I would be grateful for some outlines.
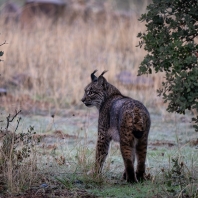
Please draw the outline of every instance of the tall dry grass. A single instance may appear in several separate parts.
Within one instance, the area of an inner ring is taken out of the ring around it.
[[[115,84],[123,93],[141,100],[149,104],[156,100],[156,96],[155,89],[159,87],[162,77],[158,76],[154,78],[154,87],[142,91],[138,89],[134,88],[130,90],[126,89],[117,82],[116,75],[125,70],[130,71],[133,75],[137,75],[138,67],[144,56],[146,54],[144,50],[136,47],[138,43],[137,33],[144,30],[144,24],[140,23],[135,15],[127,20],[120,20],[116,23],[109,19],[100,24],[96,23],[86,23],[80,20],[72,24],[63,23],[62,21],[52,24],[50,20],[40,19],[29,29],[22,29],[20,24],[4,24],[1,20],[1,41],[6,40],[8,44],[1,47],[5,53],[3,57],[4,61],[0,68],[1,77],[2,81],[0,85],[8,87],[8,91],[18,96],[26,94],[32,98],[37,100],[44,99],[53,102],[57,108],[73,104],[80,104],[80,100],[83,94],[84,87],[90,82],[90,74],[93,70],[98,69],[100,74],[104,69],[110,71],[105,75],[109,81]],[[31,77],[31,86],[26,86],[22,84],[19,86],[10,86],[13,78],[21,74]]]

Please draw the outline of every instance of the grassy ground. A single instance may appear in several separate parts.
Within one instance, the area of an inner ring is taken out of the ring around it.
[[[147,160],[147,173],[148,181],[132,185],[122,180],[122,173],[124,168],[118,144],[113,142],[101,177],[97,177],[87,174],[93,167],[95,151],[95,147],[97,136],[97,110],[92,110],[83,109],[79,110],[65,110],[65,115],[52,117],[48,116],[23,116],[18,129],[19,132],[24,131],[31,125],[37,133],[36,137],[39,136],[41,141],[36,145],[37,161],[38,168],[36,172],[37,177],[32,184],[28,193],[36,194],[40,196],[43,194],[48,197],[54,197],[62,195],[68,196],[114,197],[171,197],[178,197],[181,190],[187,188],[185,192],[191,194],[190,189],[194,184],[197,189],[197,174],[198,164],[197,143],[197,135],[189,123],[189,116],[180,116],[174,115],[171,119],[163,120],[161,115],[150,109],[151,114],[152,124],[149,140]],[[185,179],[192,177],[194,178],[193,182],[189,181],[182,185],[182,189],[177,185],[169,191],[169,179],[176,180],[173,178],[167,178],[167,174],[172,172],[174,163],[172,160],[179,158],[179,163],[183,163],[185,167]],[[196,190],[193,190],[194,197],[197,197]],[[17,124],[13,122],[11,128]],[[41,186],[47,185],[46,189]]]

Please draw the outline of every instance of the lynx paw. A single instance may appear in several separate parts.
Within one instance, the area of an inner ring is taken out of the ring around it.
[[[143,171],[138,171],[140,172],[136,172],[136,178],[139,180],[137,181],[141,181],[140,182],[145,180],[144,173]]]
[[[127,182],[132,183],[137,183],[138,181],[135,176],[133,177],[127,177],[126,172],[124,172],[123,175],[123,180],[127,180]]]

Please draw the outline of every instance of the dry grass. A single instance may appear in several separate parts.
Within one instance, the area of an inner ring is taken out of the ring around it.
[[[102,24],[92,23],[89,24],[79,20],[75,24],[69,25],[60,21],[56,24],[51,25],[51,22],[44,19],[39,19],[34,27],[28,30],[21,28],[19,24],[4,25],[1,21],[1,41],[6,40],[8,44],[3,46],[2,49],[5,53],[3,58],[4,62],[0,67],[0,71],[2,80],[1,85],[9,87],[9,91],[18,96],[26,94],[37,100],[40,99],[50,101],[58,108],[73,104],[78,105],[83,94],[83,90],[90,80],[90,74],[93,70],[98,69],[98,74],[104,70],[110,71],[106,75],[107,79],[118,86],[124,94],[130,95],[149,104],[156,100],[156,94],[154,90],[159,87],[162,78],[160,75],[154,78],[154,86],[142,92],[136,88],[129,91],[117,83],[116,77],[121,71],[126,70],[130,72],[134,75],[137,75],[138,67],[145,54],[144,50],[136,47],[138,43],[137,33],[144,29],[144,24],[141,24],[135,16],[127,20],[121,20],[115,23],[110,19]],[[18,80],[20,85],[10,89],[10,84],[13,84],[13,79]],[[24,82],[20,83],[21,75],[29,79]]]
[[[6,118],[6,122],[1,121],[2,123],[0,130],[1,139],[0,150],[0,168],[1,172],[0,179],[0,187],[1,191],[6,190],[10,193],[17,193],[29,188],[36,179],[37,175],[36,172],[37,164],[36,151],[34,147],[38,141],[33,138],[34,131],[34,127],[30,127],[27,132],[23,132],[17,131],[22,117],[16,117],[21,111],[16,112],[14,116],[8,115]],[[15,121],[18,121],[12,133],[10,130],[10,124]],[[3,125],[6,125],[5,129],[3,129]]]

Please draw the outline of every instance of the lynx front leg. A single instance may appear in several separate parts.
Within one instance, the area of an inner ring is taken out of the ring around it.
[[[101,173],[103,165],[108,154],[109,146],[110,142],[110,138],[106,137],[102,135],[101,134],[98,138],[96,152],[96,160],[95,165],[96,173]]]

